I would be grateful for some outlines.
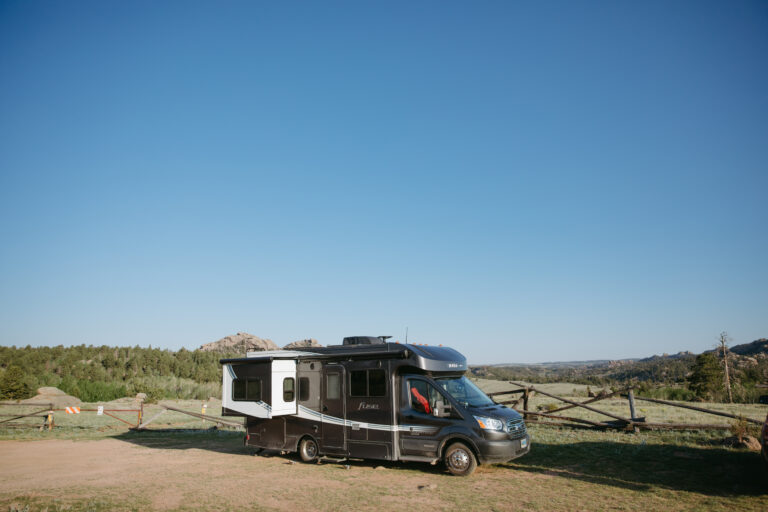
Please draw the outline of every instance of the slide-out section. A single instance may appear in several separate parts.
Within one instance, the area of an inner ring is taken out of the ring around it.
[[[248,416],[260,418],[270,418],[281,415],[296,414],[297,383],[296,378],[296,360],[291,360],[278,359],[258,361],[239,363],[223,364],[222,399],[223,415]]]

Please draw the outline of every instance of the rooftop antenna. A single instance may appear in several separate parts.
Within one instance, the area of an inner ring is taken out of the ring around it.
[[[406,327],[405,343],[407,344],[408,342],[408,327]]]

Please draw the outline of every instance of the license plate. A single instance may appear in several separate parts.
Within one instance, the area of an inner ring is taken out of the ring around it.
[[[520,444],[521,448],[526,448],[528,444],[528,440],[524,438],[524,439],[521,440]]]

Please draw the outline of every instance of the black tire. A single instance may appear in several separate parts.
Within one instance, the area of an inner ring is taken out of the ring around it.
[[[319,450],[317,443],[313,438],[309,437],[304,437],[299,444],[299,454],[303,462],[312,462],[318,460]]]
[[[459,442],[455,442],[449,446],[444,455],[444,460],[446,467],[451,474],[458,476],[469,476],[474,472],[477,466],[477,460],[472,450],[463,443]]]

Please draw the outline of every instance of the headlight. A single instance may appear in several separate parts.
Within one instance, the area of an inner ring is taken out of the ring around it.
[[[504,426],[503,422],[501,420],[493,418],[480,416],[474,416],[479,425],[482,429],[491,430],[495,430],[502,431]]]

